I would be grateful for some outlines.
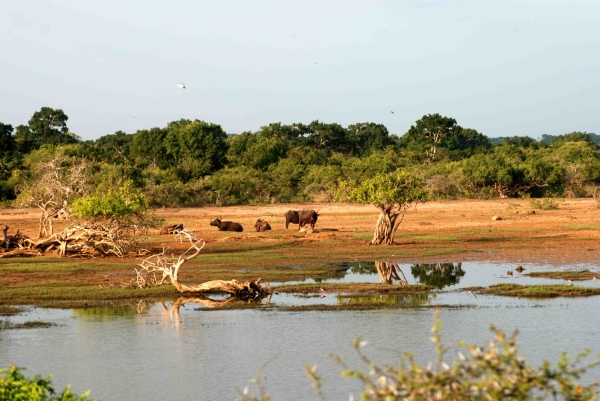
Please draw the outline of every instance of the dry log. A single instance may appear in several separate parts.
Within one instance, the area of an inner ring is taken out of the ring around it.
[[[2,229],[4,237],[3,240],[4,248],[8,250],[9,246],[10,240],[7,233],[9,228],[6,224],[3,230]]]
[[[180,231],[184,229],[183,224],[180,223],[172,225],[163,227],[160,231],[160,235],[174,234],[178,231]]]
[[[179,270],[184,263],[196,257],[206,245],[202,239],[197,239],[194,234],[186,230],[180,230],[175,232],[180,242],[186,239],[190,242],[190,246],[185,252],[178,256],[168,256],[166,248],[159,254],[153,255],[145,258],[136,270],[137,275],[136,286],[142,288],[161,285],[168,281],[181,293],[226,293],[244,300],[254,300],[272,292],[268,282],[260,278],[253,281],[240,282],[234,279],[229,281],[221,280],[215,280],[196,285],[190,285],[182,284],[179,280]],[[157,274],[162,276],[159,281]],[[265,283],[265,288],[260,284]]]
[[[16,249],[16,250],[0,253],[0,258],[21,257],[37,256],[41,256],[41,252],[36,251],[32,250]]]

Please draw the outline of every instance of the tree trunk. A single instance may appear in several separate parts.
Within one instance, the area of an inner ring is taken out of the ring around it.
[[[402,220],[396,225],[397,219],[400,214],[401,213],[393,212],[389,209],[382,208],[375,229],[373,238],[371,242],[372,245],[378,245],[382,244],[389,245],[394,245],[394,236],[397,229]],[[404,215],[402,212],[402,219]]]
[[[40,222],[39,233],[38,238],[43,238],[47,236],[52,236],[53,234],[53,227],[51,217],[47,210],[46,209],[42,209],[42,214],[40,218]]]

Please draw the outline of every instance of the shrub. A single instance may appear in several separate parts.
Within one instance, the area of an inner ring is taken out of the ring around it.
[[[58,401],[94,401],[88,398],[89,391],[79,396],[70,392],[70,386],[67,386],[60,394],[56,394],[55,390],[51,385],[51,375],[45,379],[38,375],[32,378],[25,377],[21,372],[23,369],[12,365],[10,368],[0,370],[0,400],[7,400]]]
[[[544,198],[540,199],[530,199],[529,203],[531,206],[536,208],[540,210],[549,210],[558,209],[559,207],[559,201],[555,199],[547,198]]]
[[[568,400],[588,400],[597,399],[598,382],[585,386],[576,382],[585,371],[599,365],[598,361],[582,366],[582,359],[590,353],[586,350],[571,362],[567,353],[562,353],[560,360],[554,368],[547,360],[538,368],[528,365],[523,358],[519,356],[516,337],[517,330],[509,338],[502,331],[491,325],[490,329],[493,335],[487,346],[469,345],[459,342],[457,356],[451,366],[444,362],[444,357],[448,350],[441,342],[439,312],[435,312],[436,321],[433,327],[431,340],[435,345],[438,360],[435,364],[431,363],[424,367],[417,364],[412,354],[404,353],[405,362],[395,367],[378,364],[370,360],[361,350],[367,343],[358,338],[354,341],[353,345],[362,361],[368,366],[368,372],[349,367],[337,356],[331,355],[335,362],[343,368],[342,376],[362,382],[363,390],[360,396],[361,400],[502,400],[542,400],[550,397]],[[323,400],[322,381],[318,375],[316,367],[307,365],[303,368]],[[259,380],[255,380],[260,394],[250,397],[245,390],[240,401],[269,400]]]

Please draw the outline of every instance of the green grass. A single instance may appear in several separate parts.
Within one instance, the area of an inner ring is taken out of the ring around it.
[[[553,271],[537,272],[533,272],[526,274],[531,277],[542,278],[559,279],[577,281],[591,280],[595,277],[600,277],[600,273],[596,272],[592,272],[586,269],[587,270],[573,271]]]
[[[478,294],[525,298],[544,298],[567,297],[582,297],[600,295],[600,288],[592,288],[575,286],[561,285],[529,285],[507,284],[498,284],[485,288],[479,287],[467,288],[463,290],[470,290]]]

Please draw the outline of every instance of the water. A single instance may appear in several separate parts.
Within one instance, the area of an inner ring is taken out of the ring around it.
[[[425,363],[435,358],[429,330],[434,322],[432,309],[422,308],[367,311],[319,312],[279,312],[275,306],[308,303],[337,303],[346,299],[337,294],[308,298],[282,294],[271,297],[269,306],[256,310],[211,310],[199,304],[189,303],[173,309],[173,302],[78,310],[32,309],[27,314],[11,317],[14,322],[40,319],[58,324],[49,329],[9,330],[0,332],[0,367],[16,363],[27,368],[26,374],[53,374],[55,389],[70,384],[77,393],[91,388],[93,397],[107,400],[233,400],[245,386],[255,389],[249,381],[264,364],[262,381],[273,400],[316,399],[316,395],[302,369],[303,364],[318,365],[317,371],[323,378],[326,399],[347,400],[350,393],[359,394],[360,384],[339,377],[340,368],[327,356],[328,350],[340,356],[353,367],[367,369],[357,358],[351,346],[352,340],[359,335],[370,344],[363,350],[374,360],[395,365],[404,351],[413,352],[420,363]],[[474,307],[460,309],[444,308],[442,315],[444,344],[451,345],[460,339],[483,345],[491,336],[487,328],[491,322],[509,333],[518,326],[520,350],[530,364],[538,365],[544,359],[557,361],[561,350],[575,355],[587,347],[599,353],[597,298],[530,300],[473,295],[453,290],[465,287],[503,282],[552,284],[553,280],[528,278],[517,274],[509,278],[505,273],[517,265],[481,263],[461,263],[460,268],[464,274],[424,301],[428,305],[468,304]],[[352,273],[350,265],[349,273],[334,279],[356,281],[379,280],[379,275],[362,272]],[[411,272],[411,265],[400,265],[410,284],[418,280]],[[523,265],[527,272],[549,268],[543,266]],[[599,282],[585,281],[574,285],[597,286]]]

